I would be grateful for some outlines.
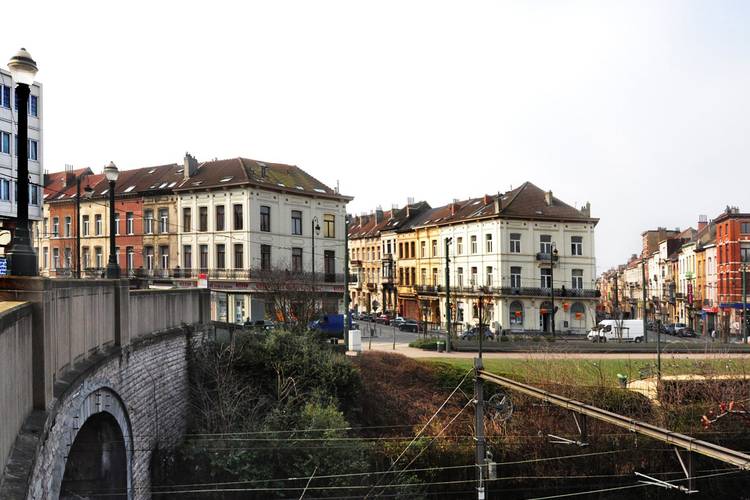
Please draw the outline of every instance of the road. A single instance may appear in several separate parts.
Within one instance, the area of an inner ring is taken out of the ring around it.
[[[413,358],[476,358],[476,352],[461,352],[453,351],[449,353],[412,348],[408,344],[421,337],[421,334],[402,332],[392,326],[388,326],[359,321],[362,338],[362,345],[363,351],[376,351],[395,352]],[[483,357],[490,359],[500,358],[509,359],[631,359],[635,360],[656,359],[655,343],[653,352],[558,352],[550,351],[546,343],[539,343],[537,352],[484,352]],[[662,353],[662,359],[748,358],[750,358],[750,352],[744,353],[711,352],[703,353],[670,353]],[[680,339],[666,335],[662,335],[662,342],[667,350],[670,344],[693,344],[697,347],[705,344],[704,339]],[[575,349],[575,344],[584,345],[589,343],[582,339],[570,341],[566,344],[566,348]],[[369,336],[373,330],[375,336]],[[395,350],[394,347],[394,332],[395,334]]]

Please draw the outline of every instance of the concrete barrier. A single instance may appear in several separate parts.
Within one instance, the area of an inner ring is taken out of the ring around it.
[[[0,365],[2,372],[0,379],[0,435],[0,471],[4,470],[13,445],[24,421],[33,408],[32,361],[32,307],[30,303],[16,302],[0,303]]]

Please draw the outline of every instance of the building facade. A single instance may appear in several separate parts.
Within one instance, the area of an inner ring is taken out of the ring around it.
[[[200,163],[187,154],[181,170],[182,179],[174,189],[177,201],[176,212],[179,224],[177,243],[181,269],[177,280],[181,286],[198,286],[198,279],[206,279],[214,295],[213,306],[216,319],[239,323],[245,320],[277,319],[279,314],[270,298],[267,280],[271,271],[289,273],[289,279],[317,296],[317,307],[324,312],[339,312],[343,310],[344,276],[344,240],[346,204],[353,198],[341,195],[295,166],[270,163],[241,158]]]
[[[0,69],[0,224],[2,228],[12,232],[15,228],[16,208],[17,148],[18,117],[15,99],[15,85],[9,72]],[[42,85],[36,82],[31,86],[28,107],[28,155],[29,183],[29,219],[33,222],[42,220],[43,172],[43,110]]]

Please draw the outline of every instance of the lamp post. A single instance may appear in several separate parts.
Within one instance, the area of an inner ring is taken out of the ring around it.
[[[30,93],[30,87],[38,70],[35,62],[23,47],[11,59],[8,64],[12,78],[16,83],[15,91],[18,117],[17,126],[17,204],[16,226],[13,234],[13,238],[6,253],[7,263],[11,275],[20,276],[38,276],[37,256],[30,242],[28,211],[29,198],[28,143],[28,104]]]
[[[483,326],[482,328],[483,321],[482,312],[483,314],[484,289],[480,287],[478,298],[479,303],[478,305],[479,327],[479,351],[478,356],[481,360],[483,351]]]
[[[319,222],[317,216],[314,216],[311,221],[312,260],[312,281],[313,297],[313,301],[315,301],[315,297],[314,295],[316,282],[315,261],[315,236],[319,234],[320,230]],[[315,307],[312,308],[315,309]]]
[[[551,309],[551,324],[552,336],[555,337],[555,316],[554,293],[554,263],[558,257],[558,251],[555,243],[552,243],[552,252],[550,255],[550,287]]]
[[[112,161],[104,169],[104,174],[109,183],[109,208],[110,230],[110,247],[109,258],[106,270],[106,277],[110,279],[119,279],[120,275],[120,268],[115,255],[115,235],[116,231],[115,224],[115,188],[117,179],[119,175],[119,171]]]

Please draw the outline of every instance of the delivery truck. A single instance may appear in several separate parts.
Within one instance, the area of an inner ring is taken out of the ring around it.
[[[621,341],[630,342],[642,342],[644,338],[643,320],[602,320],[588,333],[587,338],[593,342]]]

